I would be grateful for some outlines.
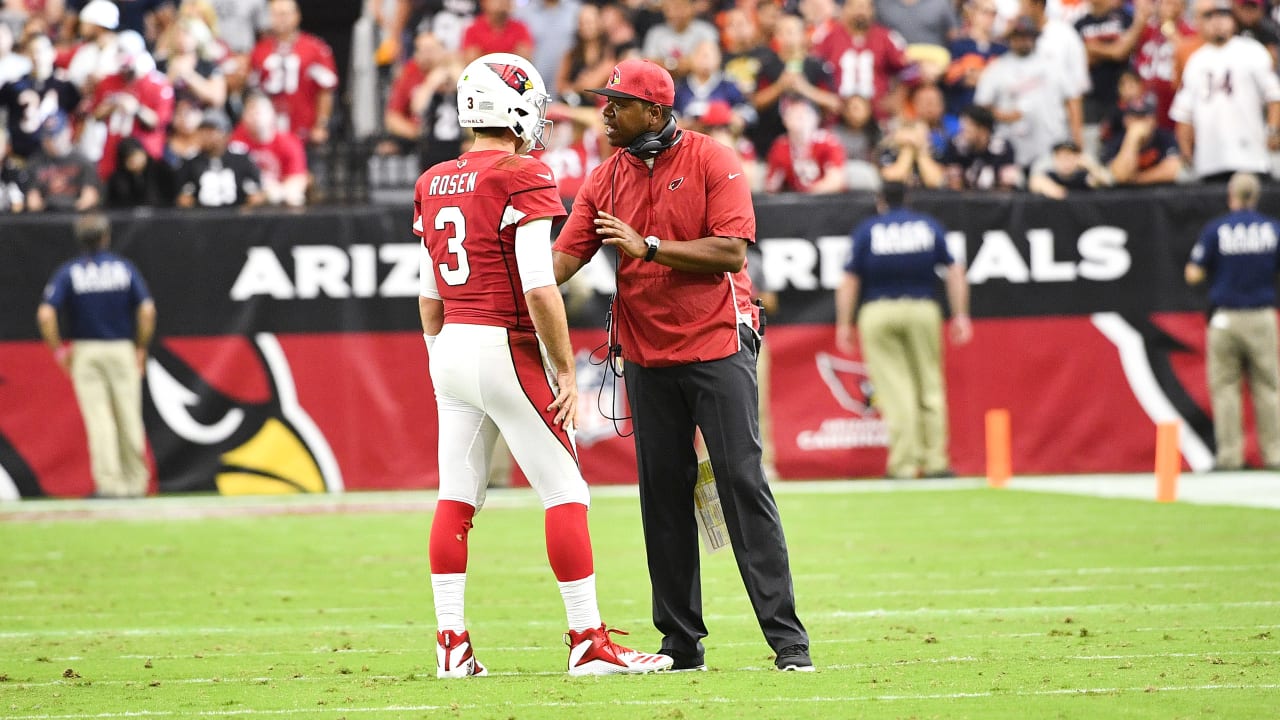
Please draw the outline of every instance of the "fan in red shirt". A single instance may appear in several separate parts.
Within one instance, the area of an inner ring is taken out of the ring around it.
[[[105,78],[96,85],[88,106],[88,112],[96,119],[105,123],[107,131],[102,157],[98,165],[99,176],[104,179],[110,176],[116,167],[118,143],[125,137],[135,137],[152,159],[161,159],[165,149],[167,129],[172,118],[174,106],[174,90],[167,78],[158,72],[153,58],[143,47],[121,47],[121,71]]]
[[[1168,112],[1175,94],[1174,77],[1175,49],[1182,40],[1196,35],[1196,30],[1183,19],[1184,0],[1160,0],[1157,4],[1155,13],[1144,28],[1138,40],[1133,59],[1133,66],[1142,80],[1146,89],[1155,95],[1157,103],[1156,118],[1162,128],[1172,130],[1176,124],[1169,118]]]
[[[455,53],[450,52],[432,32],[424,31],[415,36],[413,57],[404,63],[391,88],[383,120],[390,140],[380,145],[378,151],[383,154],[407,154],[415,151],[419,153],[421,166],[429,167],[439,162],[457,157],[461,153],[462,133],[457,121],[456,100],[456,85],[462,67]]]
[[[884,107],[884,101],[891,88],[891,80],[907,67],[909,62],[905,55],[906,44],[899,34],[874,21],[874,7],[871,0],[848,0],[845,4],[840,24],[835,27],[816,44],[812,51],[814,55],[829,63],[834,68],[837,94],[841,97],[860,96],[872,100],[877,116],[882,119],[888,115],[889,109]]]
[[[329,123],[333,110],[338,77],[332,51],[324,41],[313,35],[298,30],[301,18],[296,0],[270,0],[270,33],[257,43],[250,57],[250,84],[266,93],[272,100],[283,121],[281,128],[312,144],[325,144],[329,137]]]
[[[258,92],[252,92],[246,100],[242,121],[230,137],[229,150],[248,155],[260,172],[262,188],[268,202],[275,205],[301,206],[305,204],[308,175],[305,147],[297,137],[279,130],[276,112],[269,98]]]
[[[481,0],[481,15],[476,17],[463,34],[461,51],[465,62],[469,62],[484,54],[502,52],[515,54],[526,57],[531,56],[534,42],[528,27],[522,22],[511,17],[513,0]]]
[[[845,151],[837,136],[818,126],[819,118],[817,106],[802,98],[789,98],[783,102],[782,116],[786,132],[775,140],[766,158],[765,190],[769,192],[798,192],[814,194],[843,192],[845,188]]]
[[[559,193],[562,200],[569,203],[573,201],[591,171],[600,164],[599,135],[594,120],[595,110],[588,107],[575,107],[559,104],[550,106],[547,116],[554,124],[551,134],[546,140],[546,147],[543,151],[532,153],[551,169],[556,179]]]

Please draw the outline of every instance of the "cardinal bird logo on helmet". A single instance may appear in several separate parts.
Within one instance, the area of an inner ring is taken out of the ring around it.
[[[533,89],[533,84],[527,73],[519,67],[514,65],[493,63],[485,63],[507,86],[522,94],[526,91]]]

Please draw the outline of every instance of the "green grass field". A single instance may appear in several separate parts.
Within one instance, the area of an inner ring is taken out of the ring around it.
[[[263,515],[0,521],[0,717],[16,720],[63,718],[700,718],[1225,718],[1280,718],[1280,516],[1273,510],[1196,506],[981,489],[857,492],[806,488],[779,491],[801,613],[812,635],[816,674],[775,672],[728,552],[703,558],[709,672],[569,680],[564,671],[563,610],[543,551],[540,509],[527,492],[494,493],[472,533],[468,605],[470,631],[491,678],[444,682],[434,679],[434,624],[426,552],[430,515],[419,509],[430,497],[416,493],[412,512]],[[660,640],[652,628],[636,498],[618,491],[597,493],[591,516],[605,621],[631,631],[629,645],[653,651]],[[216,506],[223,499],[199,497],[186,506],[154,501],[156,509]]]

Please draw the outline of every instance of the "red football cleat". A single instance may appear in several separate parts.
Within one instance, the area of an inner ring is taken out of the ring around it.
[[[569,676],[607,675],[612,674],[641,674],[668,669],[673,662],[670,656],[642,653],[617,644],[610,639],[610,633],[624,634],[628,633],[603,626],[580,631],[569,630],[565,635],[565,642],[570,648],[568,663]]]
[[[487,675],[487,669],[475,658],[467,630],[460,633],[448,630],[437,633],[437,678],[460,678]]]

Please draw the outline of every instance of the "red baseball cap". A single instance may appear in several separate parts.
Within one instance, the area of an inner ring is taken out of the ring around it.
[[[609,80],[604,88],[590,89],[589,92],[612,97],[634,98],[669,107],[674,105],[674,84],[671,76],[663,67],[649,60],[641,59],[628,59],[616,65]]]

